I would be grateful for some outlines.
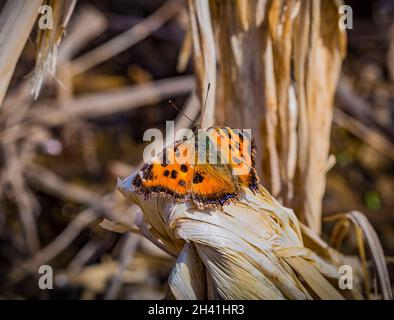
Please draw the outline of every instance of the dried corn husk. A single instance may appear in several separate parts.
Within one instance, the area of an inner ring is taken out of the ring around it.
[[[220,210],[199,210],[190,202],[175,202],[169,198],[157,197],[147,200],[135,193],[131,183],[133,175],[119,181],[118,188],[131,203],[139,206],[143,214],[137,224],[141,233],[169,253],[178,258],[169,279],[170,288],[176,299],[203,299],[210,298],[235,299],[337,299],[362,297],[360,292],[342,292],[337,286],[339,277],[338,268],[345,261],[340,254],[333,254],[337,261],[320,256],[304,245],[300,224],[293,211],[282,206],[262,187],[256,195],[248,189],[243,189],[241,200],[225,206]]]

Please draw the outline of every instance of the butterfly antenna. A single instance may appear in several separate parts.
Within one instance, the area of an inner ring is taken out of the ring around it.
[[[194,124],[195,124],[195,121],[193,120],[189,117],[182,111],[178,108],[172,100],[169,100],[170,105],[174,107],[177,111],[183,115]]]
[[[208,83],[207,90],[204,103],[203,108],[201,112],[201,114],[198,124],[199,128],[201,126],[202,120],[205,110],[207,102],[209,92],[210,88],[210,83]]]

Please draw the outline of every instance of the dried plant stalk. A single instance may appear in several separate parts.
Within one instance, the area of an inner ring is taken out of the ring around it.
[[[211,1],[213,31],[217,39],[218,81],[216,111],[217,123],[239,128],[252,128],[258,149],[258,169],[264,185],[287,206],[294,208],[300,219],[318,233],[321,228],[321,206],[325,185],[325,178],[328,167],[329,140],[333,110],[334,91],[339,75],[344,49],[345,35],[338,25],[338,5],[336,1],[301,1],[293,0],[267,1],[263,0],[249,1]]]
[[[194,57],[195,74],[197,79],[197,88],[199,92],[200,100],[204,101],[206,95],[208,90],[208,84],[210,84],[210,89],[211,91],[207,97],[207,100],[201,124],[204,127],[211,127],[214,123],[216,87],[216,53],[214,39],[212,31],[211,18],[208,0],[188,0],[188,4],[190,21],[190,26],[192,34]]]
[[[37,40],[38,51],[36,55],[36,64],[33,77],[33,84],[31,89],[31,93],[34,99],[37,99],[46,76],[50,75],[55,78],[58,53],[58,47],[61,41],[62,37],[76,4],[76,0],[68,1],[67,2],[56,0],[52,0],[45,2],[52,7],[52,24],[51,28],[43,29],[39,29]]]
[[[39,6],[40,6],[43,0],[32,0],[28,1],[20,0],[8,0],[0,15],[0,76],[0,106],[1,106],[14,70],[17,62],[37,18]]]
[[[368,271],[366,264],[367,264],[366,253],[364,242],[368,245],[369,251],[372,258],[373,268],[375,272],[382,298],[386,300],[392,300],[393,297],[390,280],[382,247],[375,231],[363,213],[357,211],[353,211],[348,213],[335,215],[325,218],[329,221],[338,221],[332,234],[331,242],[335,244],[338,249],[349,229],[349,223],[351,222],[355,227],[355,234],[359,249],[359,254],[362,259],[363,274],[365,279],[364,283],[366,287],[365,290],[368,294],[370,299],[371,291]]]

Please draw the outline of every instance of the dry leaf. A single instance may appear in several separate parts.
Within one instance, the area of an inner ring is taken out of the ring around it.
[[[198,299],[207,298],[209,291],[213,292],[212,296],[224,299],[310,299],[314,298],[329,299],[342,299],[343,295],[334,284],[339,279],[338,266],[318,255],[304,246],[300,223],[292,210],[282,207],[262,186],[258,193],[254,194],[247,188],[242,190],[241,200],[225,206],[220,210],[199,210],[190,202],[175,202],[170,198],[157,197],[147,200],[135,193],[131,182],[135,174],[120,181],[118,185],[119,189],[131,203],[140,206],[144,217],[138,225],[143,234],[167,251],[178,257],[169,281],[174,296],[179,299]],[[213,282],[206,281],[209,277]]]

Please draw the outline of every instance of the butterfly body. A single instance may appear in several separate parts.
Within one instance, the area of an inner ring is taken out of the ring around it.
[[[193,137],[186,140],[178,141],[164,149],[161,153],[143,166],[134,178],[132,182],[136,192],[147,198],[155,196],[163,196],[172,198],[178,201],[184,201],[191,200],[201,209],[207,208],[220,207],[233,201],[239,199],[242,185],[254,191],[258,189],[258,181],[255,168],[255,148],[253,140],[242,132],[237,132],[229,127],[212,127],[206,130],[195,128]]]

